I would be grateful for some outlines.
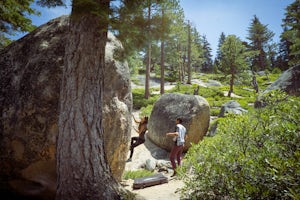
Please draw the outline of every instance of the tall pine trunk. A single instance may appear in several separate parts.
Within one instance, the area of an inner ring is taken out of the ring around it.
[[[107,21],[99,15],[94,15],[90,13],[78,14],[74,9],[74,5],[78,1],[74,0],[70,23],[70,28],[69,35],[66,47],[65,64],[62,81],[60,96],[59,132],[57,140],[57,166],[58,182],[56,199],[63,200],[75,200],[116,199],[120,199],[118,183],[114,180],[107,162],[104,150],[104,142],[102,118],[103,73],[105,62],[105,47],[107,39]],[[109,7],[109,0],[94,1],[105,13]]]
[[[187,63],[188,73],[188,77],[187,84],[191,84],[191,30],[190,23],[188,20],[188,53],[187,51],[188,57]]]
[[[145,79],[145,99],[149,99],[150,95],[150,78],[151,60],[151,43],[152,43],[150,35],[151,35],[150,27],[151,15],[151,1],[152,0],[148,1],[148,20],[149,24],[148,29],[148,38],[149,36],[148,43],[148,48],[147,59]]]
[[[230,90],[229,88],[228,95],[226,96],[231,97],[231,95],[233,92],[233,88],[235,76],[234,74],[235,74],[234,70],[231,74],[230,83]]]
[[[162,11],[162,29],[163,29],[161,44],[161,61],[160,68],[161,66],[160,74],[161,78],[160,76],[160,94],[164,94],[165,90],[164,92],[164,86],[165,82],[164,77],[165,66],[164,65],[164,55],[165,43],[164,30],[165,32],[164,27],[165,26],[164,19],[164,9],[165,9],[163,6]]]

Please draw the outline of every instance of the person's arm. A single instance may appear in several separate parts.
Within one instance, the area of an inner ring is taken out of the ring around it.
[[[166,133],[166,136],[174,136],[172,137],[177,136],[179,135],[179,132],[177,131],[179,131],[177,126],[176,124],[175,131],[176,132],[172,132]]]
[[[139,133],[139,130],[134,127],[133,127],[136,132]]]
[[[141,121],[136,120],[133,114],[132,116],[133,118],[136,123],[140,123]]]
[[[179,135],[178,132],[170,132],[165,134],[167,135],[165,136],[178,136]]]

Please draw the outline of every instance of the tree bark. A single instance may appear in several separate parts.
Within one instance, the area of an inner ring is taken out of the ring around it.
[[[187,63],[188,71],[188,77],[187,84],[191,84],[191,32],[190,23],[188,20],[188,59]]]
[[[145,99],[149,99],[150,93],[150,76],[151,60],[151,40],[150,33],[151,35],[150,27],[151,11],[151,1],[147,3],[149,3],[148,12],[149,29],[148,36],[149,37],[148,44],[148,49],[146,69],[145,80]]]
[[[231,95],[233,91],[234,77],[235,79],[234,71],[231,75],[230,84],[230,88],[227,96],[230,97],[231,97]]]
[[[73,17],[73,9],[70,24],[69,38],[66,47],[65,64],[62,81],[60,96],[59,132],[57,140],[57,168],[58,180],[56,199],[63,200],[74,200],[116,199],[120,199],[118,183],[114,180],[107,162],[104,149],[104,141],[102,119],[103,73],[105,62],[105,47],[107,39],[107,22],[99,16],[89,14]],[[109,0],[97,1],[101,8],[108,10],[109,6]]]
[[[164,34],[165,34],[164,31],[164,9],[165,9],[163,6],[162,11],[162,24],[163,32],[161,44],[161,66],[160,64],[161,69],[160,76],[161,74],[160,81],[160,94],[164,94],[165,90],[164,92],[164,81],[165,83],[164,76],[165,67],[164,64],[164,54],[165,44],[164,39],[165,41]]]

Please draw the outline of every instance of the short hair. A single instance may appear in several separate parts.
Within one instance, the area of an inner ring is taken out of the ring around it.
[[[182,119],[180,118],[175,119],[179,121],[179,123],[182,123]]]

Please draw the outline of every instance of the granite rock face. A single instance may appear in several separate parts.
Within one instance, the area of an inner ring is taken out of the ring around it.
[[[300,89],[299,91],[300,85],[300,65],[298,65],[293,67],[292,67],[282,73],[278,79],[265,89],[265,91],[263,91],[263,95],[264,94],[272,90],[280,89],[286,92],[291,95],[299,96],[300,94]]]
[[[282,73],[276,81],[275,81],[264,90],[257,98],[255,102],[255,108],[257,108],[264,107],[266,103],[265,102],[264,100],[266,95],[271,91],[276,90],[281,90],[285,92],[290,95],[299,96],[300,96],[300,65],[296,65],[296,66],[290,68]]]
[[[41,199],[54,199],[56,187],[56,163],[55,159],[56,149],[56,137],[58,133],[59,101],[60,87],[64,62],[65,45],[67,40],[68,26],[68,16],[62,16],[39,27],[34,31],[3,49],[0,53],[0,108],[1,112],[0,131],[0,151],[1,161],[0,178],[0,190],[5,191],[12,188],[14,191]],[[103,108],[104,139],[106,156],[114,177],[119,181],[125,168],[125,162],[128,151],[128,143],[130,139],[132,102],[129,68],[126,62],[120,62],[113,59],[114,50],[121,47],[121,43],[111,33],[107,44],[106,67],[104,71],[104,103]]]
[[[155,144],[160,147],[170,151],[174,143],[171,137],[166,137],[166,133],[175,131],[176,122],[176,118],[180,117],[184,120],[182,124],[187,128],[188,139],[185,144],[184,151],[186,151],[191,145],[191,143],[198,143],[206,134],[209,127],[210,117],[210,108],[208,103],[203,97],[196,95],[189,95],[173,93],[168,93],[162,95],[157,101],[154,106],[152,111],[150,117],[148,124],[148,130],[147,137]]]

